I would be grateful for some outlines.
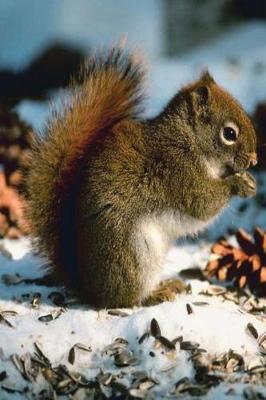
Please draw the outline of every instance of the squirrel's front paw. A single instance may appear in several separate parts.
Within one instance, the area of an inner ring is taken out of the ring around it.
[[[242,173],[238,173],[231,177],[232,181],[232,193],[233,195],[237,195],[241,197],[251,197],[255,195],[256,193],[256,183],[255,179],[250,173],[246,172]]]

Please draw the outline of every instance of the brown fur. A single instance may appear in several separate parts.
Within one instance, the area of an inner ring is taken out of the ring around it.
[[[169,210],[206,222],[217,214],[228,202],[232,195],[250,196],[255,192],[255,181],[246,171],[256,151],[256,137],[252,126],[241,106],[206,73],[196,82],[182,89],[156,119],[142,122],[138,116],[142,89],[142,65],[135,65],[130,58],[116,49],[107,58],[101,57],[87,64],[83,86],[74,88],[72,98],[62,114],[54,116],[48,127],[46,135],[36,141],[28,182],[29,200],[28,214],[31,222],[33,235],[38,238],[38,246],[49,258],[56,277],[61,279],[66,285],[75,289],[80,298],[92,305],[104,307],[129,306],[143,302],[145,281],[134,243],[136,223],[142,216],[159,215]],[[224,123],[229,120],[239,125],[240,134],[237,143],[229,148],[219,142],[219,132]],[[206,172],[205,159],[217,161],[223,172],[217,178],[209,176]]]
[[[81,88],[76,84],[72,84],[72,95],[59,114],[55,111],[51,121],[48,125],[46,137],[39,136],[33,145],[33,153],[31,171],[28,178],[29,204],[28,211],[32,227],[32,233],[38,238],[38,246],[45,254],[49,254],[51,261],[57,266],[56,273],[63,281],[68,279],[61,264],[64,257],[62,250],[61,235],[66,233],[62,228],[63,213],[68,214],[73,206],[69,205],[76,191],[75,186],[82,173],[82,165],[85,160],[91,144],[97,139],[101,140],[113,125],[126,118],[136,118],[140,110],[139,104],[141,99],[143,72],[142,68],[134,64],[132,60],[124,56],[120,49],[114,49],[108,56],[102,55],[94,59],[88,60],[81,73],[84,81]],[[72,229],[70,220],[68,228]],[[74,244],[69,240],[70,247]],[[64,213],[65,203],[67,207]],[[67,233],[72,236],[72,232]]]

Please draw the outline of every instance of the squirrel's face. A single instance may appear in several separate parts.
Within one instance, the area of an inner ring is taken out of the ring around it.
[[[254,129],[250,120],[245,112],[235,99],[228,93],[217,85],[210,75],[206,72],[200,80],[186,89],[190,94],[189,107],[193,110],[192,115],[192,120],[195,143],[205,155],[207,161],[216,162],[221,171],[225,174],[239,172],[247,169],[257,163],[256,144],[256,137]]]

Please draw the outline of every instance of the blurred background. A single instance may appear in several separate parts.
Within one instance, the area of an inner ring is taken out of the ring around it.
[[[233,92],[251,113],[254,109],[256,101],[265,99],[266,75],[266,0],[148,0],[137,2],[126,0],[46,0],[45,2],[33,0],[0,0],[0,98],[9,97],[10,102],[16,104],[27,98],[32,98],[36,100],[47,95],[48,91],[66,84],[83,57],[92,53],[98,48],[107,47],[126,37],[129,48],[137,48],[143,55],[150,67],[151,75],[148,90],[151,100],[148,104],[148,113],[156,112],[179,87],[197,76],[203,68],[208,67],[217,80]],[[39,129],[44,122],[46,108],[35,106],[35,116],[28,116],[28,103],[23,103],[20,108],[23,115]],[[248,76],[253,72],[252,79]]]
[[[59,95],[62,96],[71,76],[75,75],[82,60],[100,48],[107,48],[125,38],[128,48],[138,49],[149,68],[149,76],[147,84],[147,98],[146,115],[151,116],[160,111],[173,94],[183,85],[199,76],[202,70],[208,68],[216,81],[226,88],[241,102],[252,118],[258,132],[260,161],[258,169],[264,171],[266,164],[264,149],[266,133],[266,0],[147,0],[143,1],[121,0],[0,0],[0,163],[3,167],[4,176],[0,176],[0,188],[6,185],[5,195],[10,187],[19,190],[22,180],[18,169],[27,168],[27,158],[30,152],[32,136],[35,131],[42,131],[49,116],[51,101],[56,102]],[[0,235],[4,236],[10,226],[16,225],[14,217],[18,213],[16,204],[10,209],[14,196],[12,191],[5,200],[0,195]],[[253,216],[249,213],[247,219],[242,216],[243,226],[250,226],[250,219],[266,228],[266,221],[261,219],[261,214],[254,211]],[[266,195],[260,191],[256,199],[260,207],[266,207]],[[234,227],[234,221],[238,221],[236,217],[231,218],[229,213],[229,218],[224,218],[225,224]],[[224,232],[225,226],[220,223],[215,232]],[[244,212],[248,206],[242,202],[238,207]],[[1,218],[9,223],[1,228]]]

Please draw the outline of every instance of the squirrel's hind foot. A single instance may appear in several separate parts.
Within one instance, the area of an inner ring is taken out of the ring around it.
[[[166,301],[170,301],[171,302],[175,300],[177,294],[179,293],[186,292],[188,288],[186,284],[184,282],[179,279],[170,279],[164,281],[160,283],[159,287],[157,289],[153,290],[149,297],[141,303],[145,306],[152,306]]]

